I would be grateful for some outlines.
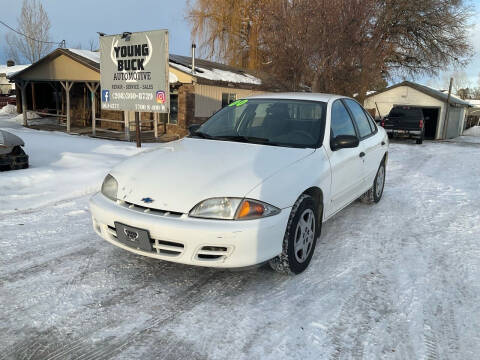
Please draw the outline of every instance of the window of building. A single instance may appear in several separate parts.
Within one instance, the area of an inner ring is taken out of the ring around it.
[[[237,96],[236,94],[228,93],[222,93],[222,108],[229,105],[237,100]]]
[[[169,123],[172,124],[178,124],[178,94],[170,94],[170,110]]]

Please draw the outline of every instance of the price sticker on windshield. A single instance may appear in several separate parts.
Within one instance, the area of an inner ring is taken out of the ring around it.
[[[249,101],[245,99],[246,100],[238,100],[230,104],[229,103],[229,107],[233,107],[234,106],[239,107],[247,103]]]

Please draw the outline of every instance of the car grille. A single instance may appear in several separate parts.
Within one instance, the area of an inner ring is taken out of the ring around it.
[[[142,206],[128,202],[119,200],[117,200],[117,204],[125,208],[127,208],[131,210],[139,212],[158,216],[167,217],[179,218],[184,214],[180,212],[175,212],[164,210],[155,209],[147,207]]]
[[[184,244],[168,241],[150,238],[150,241],[154,250],[151,252],[156,254],[170,257],[176,257],[182,255],[185,249]],[[107,229],[108,233],[114,239],[112,240],[117,240],[117,232],[115,227],[108,225]]]

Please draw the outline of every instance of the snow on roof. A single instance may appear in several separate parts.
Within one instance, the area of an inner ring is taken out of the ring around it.
[[[467,99],[469,100],[465,100],[473,106],[476,107],[480,107],[480,100],[476,99]]]
[[[243,83],[248,84],[261,85],[261,80],[249,74],[245,73],[241,74],[229,71],[222,70],[213,68],[214,69],[208,69],[197,67],[196,68],[195,76],[209,80],[216,81],[221,81],[233,83]],[[189,67],[171,62],[170,61],[170,66],[187,73],[191,73],[191,69]]]
[[[408,86],[416,90],[428,95],[441,101],[446,102],[448,98],[448,94],[443,93],[442,90],[435,89],[431,87],[423,85],[409,81],[404,81],[393,85],[383,90],[368,96],[375,96],[384,92],[389,91],[395,88],[403,86]],[[471,105],[469,103],[453,95],[450,99],[450,103],[451,103],[468,107]]]
[[[195,76],[198,77],[213,81],[220,81],[232,83],[239,83],[259,85],[263,84],[260,79],[253,76],[242,71],[230,71],[226,70],[228,67],[222,64],[217,64],[212,62],[208,62],[213,67],[208,69],[205,67],[196,67],[196,71]],[[100,63],[100,52],[93,52],[88,50],[74,49],[69,48],[69,51],[75,54],[83,57],[98,64]],[[191,68],[187,66],[178,63],[179,59],[188,60],[191,58],[181,56],[173,55],[170,56],[178,61],[175,62],[169,61],[170,66],[187,73],[191,74]],[[170,83],[178,82],[178,78],[174,74],[170,73],[169,75]],[[207,61],[198,59],[202,63],[208,63]],[[220,68],[214,68],[215,64]]]
[[[18,72],[30,66],[32,64],[27,64],[25,65],[16,65],[8,67],[9,66],[4,65],[0,65],[0,74],[4,74],[8,77],[13,75]]]
[[[100,52],[95,52],[87,50],[69,48],[68,50],[72,52],[77,55],[81,56],[91,61],[98,63],[100,63]]]

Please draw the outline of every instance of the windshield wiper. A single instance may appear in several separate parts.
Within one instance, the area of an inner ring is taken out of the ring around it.
[[[228,135],[224,136],[217,136],[216,138],[220,140],[225,140],[241,142],[250,143],[271,144],[275,144],[270,142],[270,140],[266,138],[237,135]]]
[[[270,146],[291,147],[304,147],[302,146],[298,146],[285,144],[281,143],[273,142],[267,138],[255,137],[251,136],[235,135],[222,135],[214,136],[206,133],[200,132],[195,132],[192,136],[197,136],[201,138],[212,140],[229,141],[258,144],[266,145]]]
[[[203,132],[199,131],[195,131],[193,134],[193,136],[197,136],[204,139],[214,139],[217,138],[213,136]]]

